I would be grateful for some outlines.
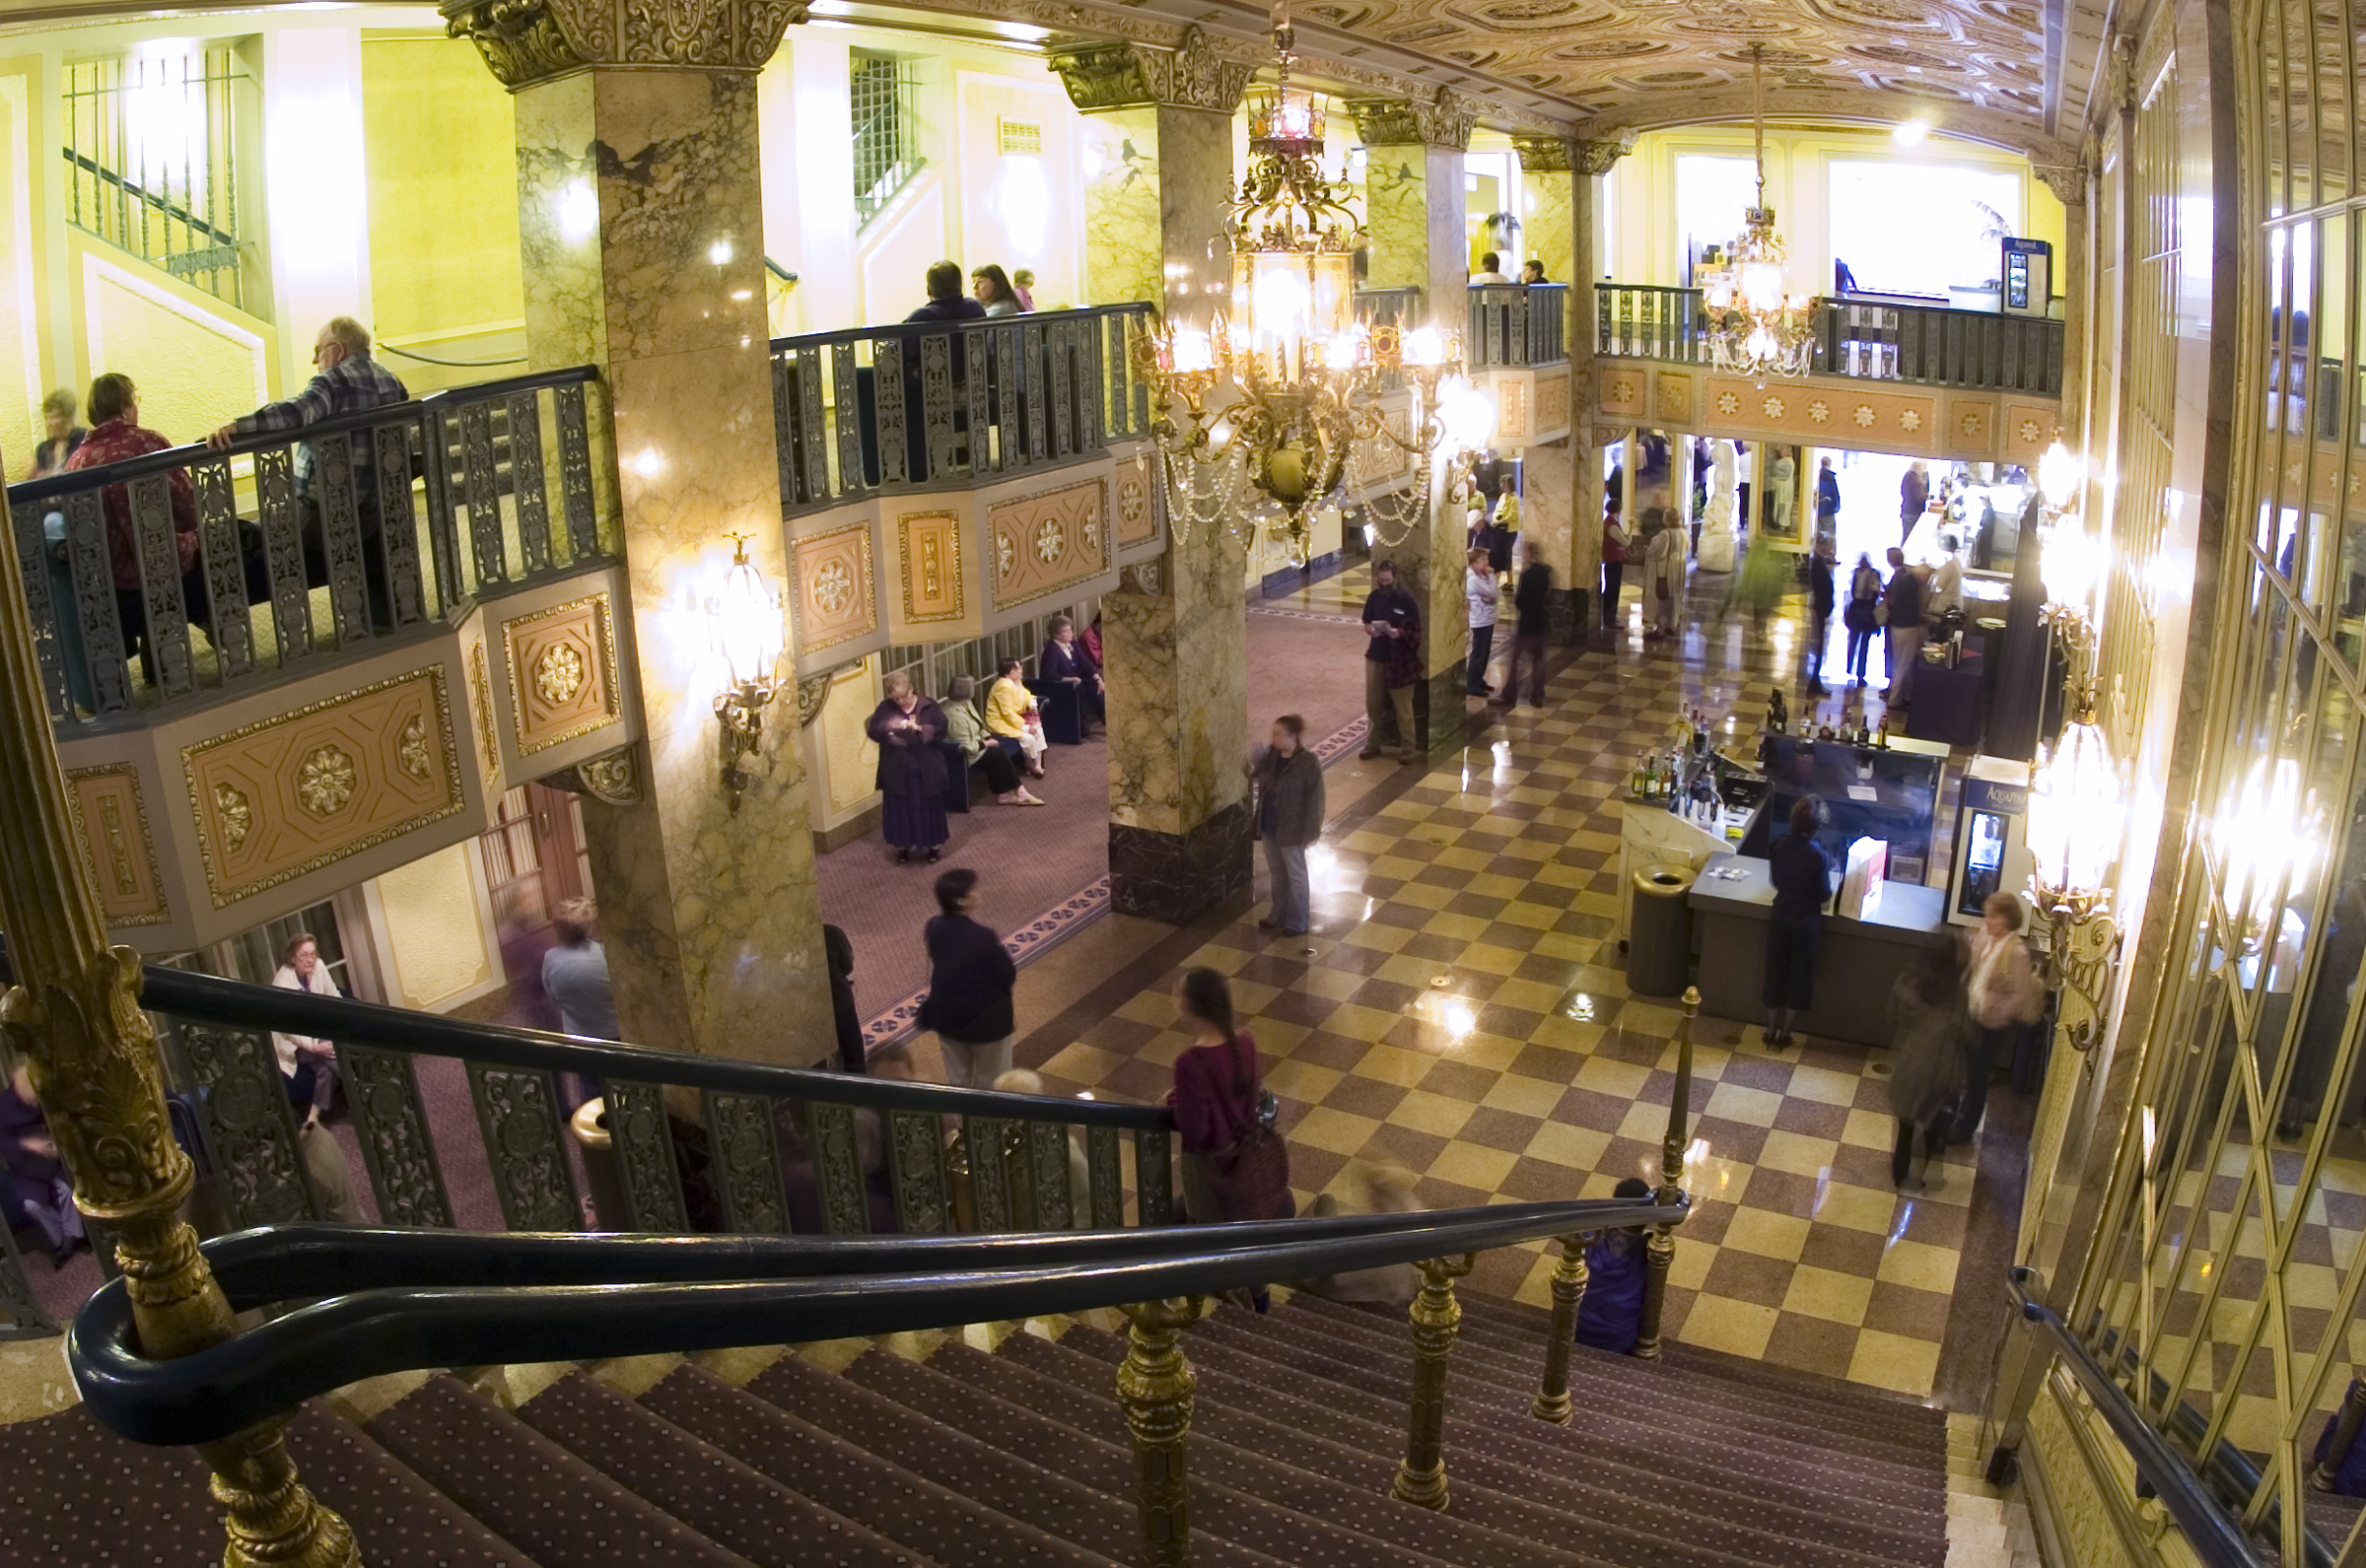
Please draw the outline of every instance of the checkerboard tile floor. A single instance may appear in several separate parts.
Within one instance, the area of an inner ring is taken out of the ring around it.
[[[1698,625],[1679,648],[1643,647],[1631,624],[1614,648],[1591,648],[1552,683],[1548,708],[1516,711],[1366,818],[1333,827],[1312,856],[1317,918],[1309,937],[1268,936],[1249,911],[1185,960],[1226,972],[1281,1100],[1299,1198],[1354,1186],[1354,1162],[1409,1170],[1426,1206],[1604,1195],[1626,1175],[1656,1179],[1675,1075],[1677,1007],[1629,995],[1613,931],[1622,786],[1635,758],[1686,707],[1755,725],[1799,632],[1794,613],[1754,628],[1697,592]],[[1919,1396],[1932,1392],[1975,1183],[1972,1150],[1956,1149],[1932,1192],[1903,1196],[1891,1189],[1885,1053],[1812,1041],[1781,1055],[1765,1051],[1758,1028],[1704,1018],[1698,1025],[1686,1167],[1696,1208],[1678,1238],[1663,1329],[1683,1341]],[[1157,1100],[1188,1038],[1175,1027],[1171,974],[1079,1032],[1041,1063],[1052,1091]],[[1542,1305],[1557,1255],[1543,1243],[1481,1257],[1472,1286]]]

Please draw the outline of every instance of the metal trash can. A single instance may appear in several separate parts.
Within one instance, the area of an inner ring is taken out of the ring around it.
[[[1642,867],[1631,875],[1631,935],[1625,968],[1630,991],[1642,996],[1680,996],[1688,984],[1691,938],[1690,895],[1697,873],[1681,864],[1659,863]]]

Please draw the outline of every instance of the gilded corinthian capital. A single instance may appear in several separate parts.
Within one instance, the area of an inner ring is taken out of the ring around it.
[[[579,70],[603,65],[753,73],[766,63],[777,48],[787,27],[805,20],[804,0],[447,0],[440,8],[451,35],[473,40],[498,80],[513,91]]]
[[[1355,118],[1360,142],[1367,146],[1429,145],[1466,153],[1478,116],[1473,103],[1446,88],[1440,88],[1431,100],[1374,99],[1349,100],[1346,105]]]
[[[1637,138],[1637,132],[1629,130],[1612,139],[1579,141],[1575,147],[1575,170],[1588,175],[1604,174],[1633,148]]]
[[[1129,41],[1074,40],[1054,46],[1047,56],[1047,67],[1058,74],[1075,106],[1083,113],[1151,105],[1199,109],[1229,115],[1238,108],[1256,67],[1219,58],[1202,28],[1190,26],[1172,50]]]
[[[1523,172],[1534,173],[1569,172],[1573,168],[1572,143],[1560,137],[1516,135],[1512,139]]]

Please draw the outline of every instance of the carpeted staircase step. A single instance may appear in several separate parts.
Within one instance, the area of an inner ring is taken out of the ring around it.
[[[1446,1446],[1453,1514],[1508,1532],[1550,1540],[1626,1565],[1670,1563],[1830,1564],[1830,1568],[1882,1568],[1899,1562],[1939,1562],[1944,1556],[1943,1527],[1931,1517],[1911,1530],[1834,1516],[1754,1493],[1731,1492],[1648,1467],[1648,1455],[1583,1467],[1574,1478],[1556,1472],[1566,1457],[1553,1453],[1542,1439],[1567,1435],[1521,1413],[1537,1439],[1496,1416],[1479,1423],[1453,1417],[1450,1404]],[[1352,1390],[1316,1389],[1294,1397],[1276,1388],[1288,1374],[1244,1359],[1250,1377],[1235,1377],[1194,1354],[1200,1385],[1193,1425],[1246,1448],[1267,1443],[1310,1466],[1326,1447],[1364,1455],[1361,1478],[1374,1495],[1384,1495],[1405,1442],[1404,1408],[1366,1403]],[[1060,1342],[1007,1340],[987,1367],[955,1362],[958,1374],[1013,1398],[1058,1402],[1105,1383],[1123,1342],[1094,1330],[1074,1328]],[[1054,1392],[1031,1395],[1020,1380],[1049,1378]],[[1507,1453],[1538,1463],[1524,1465],[1500,1457]]]
[[[1856,1424],[1901,1433],[1911,1441],[1943,1444],[1944,1413],[1905,1395],[1848,1383],[1771,1363],[1673,1341],[1664,1344],[1660,1366],[1713,1379],[1739,1398],[1756,1398],[1784,1407],[1803,1404]],[[1458,1294],[1467,1325],[1516,1345],[1532,1332],[1540,1336],[1550,1330],[1550,1311],[1469,1290]],[[1401,1315],[1404,1309],[1367,1309]]]
[[[972,1500],[863,1449],[697,1367],[683,1367],[639,1397],[639,1403],[701,1440],[839,1515],[950,1568],[997,1568],[1008,1563],[1044,1568],[1104,1568],[1114,1560],[1001,1513],[988,1502]]]
[[[1830,1494],[1911,1503],[1925,1502],[1943,1495],[1943,1465],[1933,1465],[1927,1471],[1830,1451],[1797,1441],[1759,1437],[1742,1449],[1692,1424],[1664,1422],[1653,1413],[1649,1399],[1632,1398],[1588,1405],[1588,1427],[1615,1436],[1632,1450],[1656,1452],[1713,1468],[1702,1472],[1733,1473],[1739,1454],[1765,1474],[1791,1473]],[[1244,1323],[1249,1314],[1214,1314],[1191,1331],[1185,1343],[1224,1343],[1324,1382],[1356,1389],[1400,1408],[1410,1396],[1411,1349],[1354,1355],[1336,1341],[1325,1343],[1319,1331],[1303,1337],[1285,1312],[1259,1324]],[[1473,1378],[1448,1382],[1466,1410],[1477,1407],[1525,1416],[1527,1398]]]
[[[933,1568],[930,1560],[834,1513],[696,1438],[624,1396],[579,1373],[562,1378],[520,1407],[519,1418],[634,1493],[719,1543],[767,1568]]]
[[[1050,1448],[1027,1446],[1009,1450],[904,1403],[866,1383],[831,1374],[788,1356],[746,1385],[746,1391],[847,1441],[967,1497],[991,1502],[1005,1513],[1079,1546],[1121,1560],[1139,1549],[1142,1529],[1130,1471],[1113,1486],[1101,1487],[1067,1474]],[[1265,1560],[1238,1550],[1203,1509],[1195,1550],[1211,1568]],[[1301,1520],[1271,1545],[1283,1561],[1305,1561],[1331,1543],[1312,1520]],[[1425,1568],[1426,1559],[1409,1556],[1393,1559],[1403,1568]],[[868,1361],[896,1359],[875,1349],[861,1358]],[[1383,1550],[1375,1560],[1393,1560]]]
[[[1682,1374],[1651,1379],[1649,1374],[1666,1370],[1577,1346],[1570,1369],[1571,1388],[1580,1398],[1597,1389],[1604,1398],[1620,1400],[1629,1413],[1675,1430],[1697,1430],[1705,1423],[1757,1440],[1792,1443],[1919,1471],[1930,1457],[1945,1458],[1943,1417],[1935,1429],[1936,1444],[1911,1445],[1809,1410],[1778,1412],[1756,1399],[1727,1398],[1720,1384]],[[1352,1341],[1383,1359],[1393,1354],[1410,1366],[1410,1329],[1318,1298],[1301,1297],[1272,1316],[1274,1330],[1313,1349]],[[1450,1356],[1452,1387],[1485,1386],[1525,1407],[1536,1394],[1544,1350],[1541,1338],[1529,1355],[1515,1356],[1496,1345],[1459,1333]]]
[[[522,1421],[448,1376],[439,1375],[369,1422],[367,1431],[396,1457],[543,1568],[601,1568],[627,1562],[652,1568],[754,1568],[747,1560],[646,1502]]]
[[[29,1568],[91,1568],[106,1564],[200,1564],[222,1560],[222,1511],[209,1499],[207,1466],[188,1448],[155,1448],[118,1437],[78,1406],[0,1429],[0,1559]],[[294,1414],[285,1437],[305,1485],[350,1522],[367,1562],[386,1568],[533,1568],[533,1564],[353,1427],[320,1405],[305,1405]]]
[[[1742,1525],[1758,1524],[1801,1539],[1847,1546],[1862,1537],[1875,1556],[1886,1547],[1901,1561],[1939,1561],[1945,1554],[1939,1505],[1922,1498],[1869,1497],[1844,1489],[1846,1479],[1814,1469],[1799,1471],[1740,1462],[1748,1470],[1744,1487],[1717,1484],[1737,1466],[1733,1452],[1710,1443],[1646,1447],[1626,1440],[1589,1410],[1568,1430],[1532,1420],[1470,1419],[1448,1403],[1448,1452],[1504,1466],[1510,1474],[1497,1487],[1520,1495],[1537,1495],[1512,1477],[1525,1476],[1605,1496],[1602,1506],[1576,1507],[1589,1518],[1615,1518],[1638,1501],[1663,1500],[1703,1517]],[[1404,1402],[1340,1385],[1221,1342],[1194,1338],[1186,1347],[1197,1370],[1225,1378],[1229,1402],[1315,1433],[1336,1432],[1347,1417],[1402,1442]],[[1078,1325],[1052,1349],[1084,1355],[1108,1368],[1123,1360],[1125,1343],[1115,1335]],[[1012,1342],[1004,1351],[1032,1352]]]
[[[1235,1539],[1259,1538],[1243,1512],[1253,1509],[1285,1515],[1353,1546],[1356,1561],[1371,1561],[1380,1542],[1472,1568],[1602,1568],[1601,1561],[1564,1550],[1552,1534],[1525,1538],[1388,1499],[1393,1466],[1368,1456],[1367,1471],[1347,1478],[1231,1443],[1222,1429],[1221,1412],[1197,1399],[1186,1461],[1194,1492],[1194,1526]],[[1025,1454],[1116,1496],[1130,1496],[1134,1464],[1122,1409],[1114,1399],[1079,1400],[1074,1390],[1047,1383],[1054,1398],[1037,1404],[1006,1400],[937,1370],[938,1360],[993,1359],[964,1345],[947,1344],[924,1366],[873,1351],[849,1368],[847,1375],[1003,1448]],[[1097,1431],[1088,1434],[1063,1418],[1086,1414]],[[1287,1551],[1287,1561],[1310,1560],[1303,1551]]]
[[[1635,1387],[1660,1389],[1679,1400],[1698,1398],[1693,1381],[1705,1376],[1715,1385],[1710,1398],[1765,1410],[1775,1415],[1845,1421],[1852,1429],[1881,1434],[1912,1450],[1944,1451],[1944,1414],[1902,1396],[1670,1342],[1656,1366],[1628,1357],[1600,1357],[1630,1378]],[[1548,1312],[1468,1292],[1457,1294],[1464,1311],[1461,1335],[1540,1366],[1551,1320]],[[1290,1305],[1352,1311],[1402,1326],[1406,1320],[1405,1307],[1329,1303],[1300,1293]],[[1498,1316],[1497,1308],[1509,1308],[1521,1317]]]

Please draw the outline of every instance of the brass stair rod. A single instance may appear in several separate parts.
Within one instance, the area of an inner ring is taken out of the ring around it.
[[[1679,1193],[1688,1134],[1689,1099],[1693,1074],[1695,1023],[1702,1000],[1697,987],[1688,987],[1682,996],[1683,1014],[1677,1037],[1677,1066],[1662,1153],[1661,1184],[1656,1193],[1661,1200],[1670,1200]],[[1640,1360],[1660,1359],[1662,1312],[1674,1249],[1674,1225],[1653,1226],[1645,1248],[1646,1277],[1638,1336],[1634,1353]]]
[[[171,1133],[155,1035],[140,1005],[141,959],[130,947],[110,947],[89,872],[77,848],[53,732],[40,685],[19,552],[0,549],[0,917],[18,983],[0,1003],[0,1027],[12,1049],[24,1056],[81,1211],[114,1239],[143,1352],[161,1360],[191,1354],[233,1336],[234,1317],[178,1211],[193,1183],[192,1165]],[[282,1439],[283,1418],[197,1448],[213,1471],[211,1491],[227,1507],[225,1568],[358,1568],[360,1557],[350,1527],[300,1484]],[[0,497],[0,537],[17,537]]]
[[[1117,1375],[1117,1393],[1126,1414],[1136,1460],[1138,1503],[1144,1541],[1143,1568],[1187,1568],[1191,1560],[1185,1449],[1197,1378],[1180,1350],[1179,1332],[1204,1315],[1209,1298],[1191,1297],[1137,1304],[1122,1308],[1129,1321],[1129,1352]]]
[[[1566,1426],[1573,1418],[1568,1380],[1575,1327],[1588,1282],[1584,1235],[1573,1234],[1561,1238],[1562,1258],[1551,1283],[1552,1315],[1543,1375],[1531,1413],[1537,1418]]]
[[[1409,1310],[1415,1348],[1406,1454],[1391,1487],[1394,1498],[1442,1512],[1447,1507],[1448,1493],[1442,1451],[1448,1357],[1458,1331],[1460,1313],[1452,1282],[1470,1271],[1476,1255],[1466,1254],[1457,1259],[1434,1259],[1420,1263],[1425,1282]]]

